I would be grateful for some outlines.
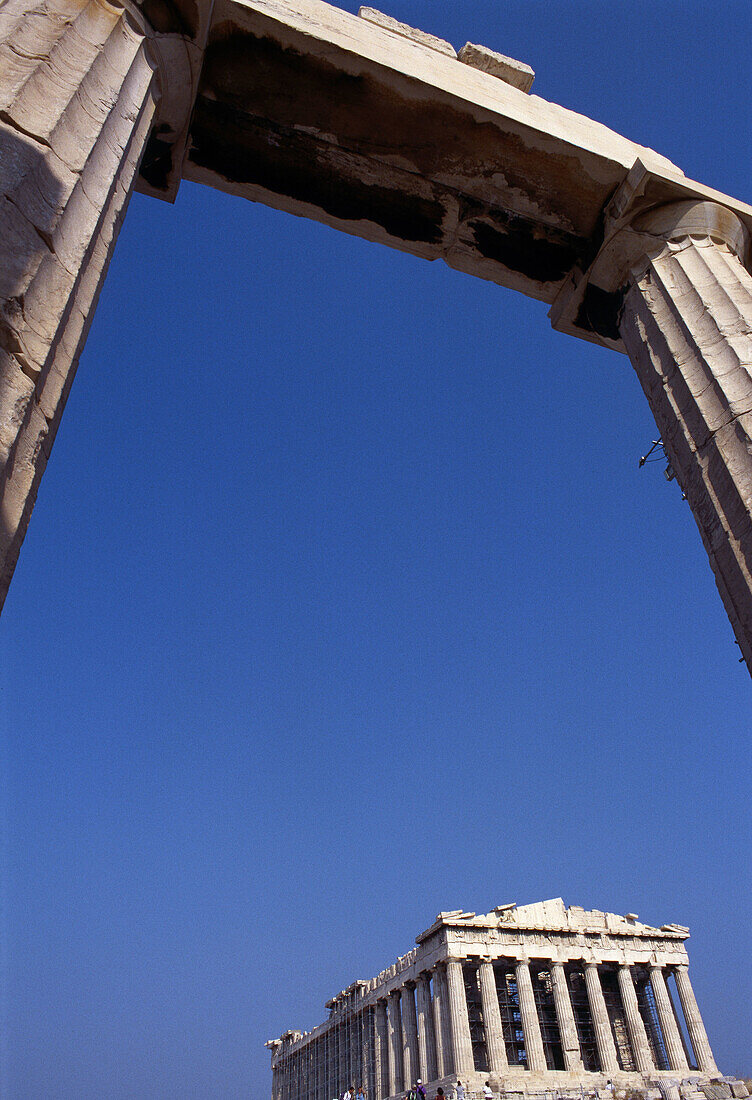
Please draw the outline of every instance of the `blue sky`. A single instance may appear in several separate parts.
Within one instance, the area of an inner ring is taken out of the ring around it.
[[[138,195],[132,201],[2,618],[5,931],[5,1093],[17,1100],[267,1097],[271,1085],[265,1039],[322,1020],[324,1000],[357,977],[370,977],[406,950],[439,910],[563,896],[566,902],[690,925],[691,975],[722,1070],[750,1074],[750,689],[691,514],[658,465],[636,466],[657,430],[626,358],[550,331],[545,307],[492,285],[240,200],[184,184],[174,208]],[[392,0],[388,13],[454,42],[478,41],[533,65],[536,91],[671,157],[689,176],[750,201],[750,16],[747,4]]]

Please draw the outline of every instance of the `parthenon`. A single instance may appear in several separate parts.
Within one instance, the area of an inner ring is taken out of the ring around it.
[[[272,1100],[332,1100],[351,1084],[362,1085],[369,1100],[400,1097],[420,1078],[432,1096],[440,1085],[448,1089],[458,1078],[473,1092],[489,1080],[495,1090],[526,1091],[555,1086],[563,1089],[608,1084],[643,1092],[683,1084],[682,1097],[703,1096],[702,1086],[721,1080],[689,977],[685,943],[690,930],[674,923],[655,928],[638,921],[637,914],[620,915],[565,905],[560,898],[527,905],[503,904],[484,916],[459,910],[439,913],[433,924],[416,938],[417,946],[369,981],[358,980],[327,1002],[330,1018],[309,1032],[290,1030],[266,1044],[271,1050],[273,1077]],[[726,1080],[720,1087],[724,1095],[746,1096],[744,1085]]]

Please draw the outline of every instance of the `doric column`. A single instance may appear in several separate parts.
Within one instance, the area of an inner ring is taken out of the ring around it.
[[[618,970],[618,981],[628,1029],[630,1041],[637,1069],[642,1073],[652,1073],[655,1068],[647,1037],[643,1020],[639,1010],[631,968],[626,964],[620,966]]]
[[[584,971],[588,997],[602,1072],[609,1074],[618,1072],[619,1068],[616,1051],[599,975],[597,964],[587,961],[584,965]]]
[[[3,169],[0,185],[0,537],[0,606],[6,593],[110,257],[155,113],[159,82],[148,40],[149,28],[134,5],[133,13],[103,0],[7,0],[0,10],[0,159]]]
[[[533,1072],[546,1072],[547,1066],[543,1045],[541,1031],[534,996],[529,965],[526,961],[519,961],[516,966],[516,974],[520,1012],[527,1056],[529,1070]]]
[[[480,963],[479,974],[485,1037],[489,1068],[491,1072],[499,1074],[509,1070],[503,1034],[495,976],[492,961],[485,960]]]
[[[401,1006],[403,1058],[403,1087],[408,1090],[416,1081],[419,1074],[417,1023],[414,989],[412,984],[403,986]]]
[[[388,1032],[386,1003],[384,999],[376,1001],[375,1012],[374,1076],[376,1093],[374,1100],[385,1100],[389,1095],[388,1054]],[[332,1100],[328,1096],[325,1100]]]
[[[583,1071],[583,1066],[578,1035],[572,1007],[570,994],[563,965],[558,962],[553,962],[550,969],[555,1008],[557,1017],[565,1066],[568,1071]]]
[[[681,202],[641,215],[632,224],[632,233],[639,235],[641,256],[632,256],[618,329],[655,417],[667,455],[697,522],[720,592],[745,659],[752,671],[752,335],[752,277],[742,264],[749,237],[740,220],[727,209],[709,202]]]
[[[394,990],[389,994],[388,1011],[388,1056],[389,1096],[394,1096],[402,1090],[402,1053],[400,1003],[400,990]]]
[[[436,1046],[432,1013],[430,982],[430,976],[425,972],[419,975],[416,986],[419,1062],[419,1074],[424,1082],[435,1081],[439,1075],[436,1068]]]
[[[448,996],[444,971],[440,965],[433,970],[433,1010],[434,1032],[436,1047],[436,1064],[437,1080],[448,1076],[452,1069],[451,1056],[451,1044],[446,1038],[448,1031]]]
[[[656,965],[651,965],[649,969],[651,985],[653,990],[657,1011],[671,1070],[678,1072],[688,1071],[688,1065],[683,1045],[663,974],[662,968]]]
[[[705,1028],[688,974],[688,966],[678,966],[675,970],[676,983],[683,1012],[698,1067],[702,1072],[710,1074],[718,1074],[718,1069],[714,1059]]]
[[[468,1076],[474,1069],[474,1065],[462,965],[458,960],[449,960],[446,965],[446,970],[454,1073],[461,1079]]]

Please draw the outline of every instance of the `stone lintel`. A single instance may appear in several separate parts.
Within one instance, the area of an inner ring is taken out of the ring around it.
[[[638,157],[658,172],[681,173],[670,161],[587,118],[533,96],[447,54],[421,46],[390,29],[317,0],[216,0],[199,83],[183,176],[430,260],[443,259],[449,266],[552,303],[573,267],[586,268],[600,226],[603,208]]]

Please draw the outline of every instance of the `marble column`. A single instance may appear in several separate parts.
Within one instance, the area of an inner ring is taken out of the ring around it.
[[[588,961],[584,965],[585,980],[602,1073],[611,1074],[620,1071],[613,1036],[599,976],[597,964]]]
[[[394,990],[389,994],[388,1009],[388,1032],[389,1036],[388,1053],[389,1095],[393,1096],[402,1091],[403,1085],[402,1054],[402,1033],[400,1009],[400,990]]]
[[[566,1069],[571,1072],[582,1072],[584,1068],[582,1060],[578,1035],[572,1007],[570,994],[563,965],[559,962],[553,962],[550,969],[555,1008],[560,1035],[563,1055]]]
[[[653,1073],[655,1068],[643,1020],[640,1013],[632,974],[631,967],[625,964],[620,966],[618,970],[618,981],[628,1029],[630,1042],[637,1070],[642,1073]]]
[[[718,1074],[718,1069],[709,1042],[706,1031],[689,977],[687,966],[678,966],[675,970],[675,978],[681,1004],[698,1067],[701,1072],[711,1074]]]
[[[685,1051],[669,995],[666,986],[662,968],[656,965],[651,965],[649,969],[651,985],[653,990],[656,1006],[665,1046],[671,1070],[678,1072],[687,1072],[688,1066]]]
[[[489,1068],[492,1073],[499,1074],[505,1073],[509,1070],[504,1039],[494,969],[491,960],[482,960],[479,967],[479,976],[486,1046]]]
[[[6,0],[0,7],[0,358],[0,607],[5,596],[110,259],[156,110],[160,84],[149,41],[151,31],[135,4],[132,12],[103,0]]]
[[[436,1047],[436,1066],[437,1080],[449,1075],[452,1071],[451,1052],[451,1043],[447,1039],[448,995],[443,967],[437,966],[433,972],[433,1010],[434,1032]]]
[[[403,1084],[405,1089],[409,1089],[417,1080],[419,1073],[417,1020],[414,988],[411,983],[403,986],[401,1003],[403,1058]]]
[[[419,1075],[424,1083],[436,1080],[439,1075],[436,1068],[436,1045],[432,1012],[430,984],[430,976],[425,972],[419,975],[416,987],[419,1063]]]
[[[527,1056],[528,1069],[532,1072],[542,1073],[547,1071],[547,1064],[544,1051],[541,1032],[534,995],[529,964],[525,961],[519,961],[516,966],[516,974],[520,1012]]]
[[[389,1090],[390,1085],[388,1067],[388,1032],[386,1003],[384,999],[376,1001],[375,1014],[374,1059],[375,1100],[385,1100],[390,1095]],[[325,1100],[332,1100],[328,1096]]]
[[[462,963],[456,960],[449,960],[446,965],[446,969],[454,1074],[461,1079],[466,1077],[475,1070],[470,1033]]]
[[[641,214],[622,234],[629,256],[618,323],[619,332],[653,412],[668,457],[699,528],[719,590],[747,665],[752,670],[752,279],[744,264],[750,236],[741,221],[728,209],[711,202],[684,201]]]

